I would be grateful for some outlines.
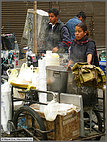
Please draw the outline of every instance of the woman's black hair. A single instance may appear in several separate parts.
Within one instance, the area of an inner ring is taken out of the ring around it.
[[[87,37],[89,34],[87,29],[87,25],[85,23],[81,22],[76,25],[76,26],[80,27],[80,29],[81,27],[84,32],[87,31]]]
[[[52,8],[47,12],[49,13],[53,13],[56,17],[60,14],[59,13],[58,9],[54,8]]]

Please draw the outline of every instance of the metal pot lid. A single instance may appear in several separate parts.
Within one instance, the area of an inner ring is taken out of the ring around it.
[[[67,68],[63,66],[47,66],[46,68],[47,70],[56,71],[67,72]]]

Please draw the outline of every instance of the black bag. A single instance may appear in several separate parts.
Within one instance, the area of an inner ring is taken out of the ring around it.
[[[5,50],[14,50],[15,48],[15,42],[16,38],[14,34],[12,33],[8,34],[5,34],[1,36],[2,45],[2,49]]]
[[[99,67],[99,62],[97,54],[96,46],[95,47],[94,61],[94,65],[98,67]]]

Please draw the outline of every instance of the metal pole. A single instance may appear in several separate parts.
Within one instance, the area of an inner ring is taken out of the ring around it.
[[[37,1],[34,1],[34,14],[33,18],[34,16],[33,21],[33,26],[34,24],[33,28],[34,40],[34,53],[37,54],[37,37],[36,32],[37,34],[36,30],[37,28],[36,19],[36,15],[37,5]]]
[[[104,121],[103,119],[104,123],[104,133],[105,131],[105,122],[106,124],[105,119],[106,121],[105,114],[105,90],[103,90],[103,117]]]

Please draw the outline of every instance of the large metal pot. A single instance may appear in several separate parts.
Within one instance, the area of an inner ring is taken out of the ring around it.
[[[66,93],[73,94],[82,95],[83,101],[83,107],[92,107],[96,104],[98,100],[97,98],[98,92],[97,94],[97,89],[93,88],[95,87],[84,86],[84,85],[80,87],[77,86],[75,80],[74,79],[74,75],[72,71],[70,69],[68,72],[67,90]]]
[[[46,67],[47,81],[47,90],[57,92],[65,93],[66,91],[67,85],[67,81],[68,73],[66,68],[62,66],[48,66]]]

